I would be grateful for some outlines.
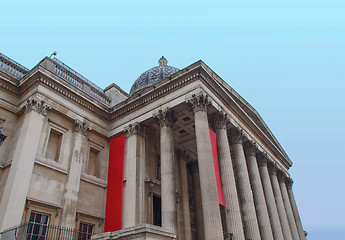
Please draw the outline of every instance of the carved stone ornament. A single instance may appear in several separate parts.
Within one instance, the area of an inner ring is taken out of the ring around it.
[[[176,152],[176,157],[177,159],[185,161],[187,163],[191,162],[192,160],[189,155],[187,151],[182,149],[177,149]]]
[[[252,141],[248,141],[244,143],[244,147],[245,155],[248,156],[256,156],[256,152],[257,148],[256,143]]]
[[[38,99],[36,96],[32,96],[28,99],[27,99],[23,107],[24,109],[25,107],[25,113],[27,113],[33,110],[43,115],[46,115],[46,111],[49,109],[51,109],[51,106],[50,106],[44,102],[46,101]]]
[[[257,159],[259,167],[260,166],[267,166],[268,161],[268,157],[266,152],[261,152],[257,154]]]
[[[236,144],[242,144],[243,142],[244,137],[243,130],[238,128],[232,128],[231,130],[230,128],[229,134],[230,134],[229,138],[231,145]]]
[[[137,122],[133,123],[135,124],[131,124],[124,129],[126,137],[130,137],[137,134],[143,136],[144,134],[144,129],[143,125]]]
[[[215,129],[226,129],[228,122],[229,124],[229,119],[227,114],[225,112],[221,111],[219,112],[218,113],[214,115],[215,125]]]
[[[292,178],[286,178],[286,184],[288,189],[292,189],[293,183],[294,183]]]
[[[204,111],[206,112],[208,108],[211,104],[211,100],[208,99],[208,95],[207,95],[202,92],[201,91],[198,95],[194,94],[193,94],[191,99],[187,100],[187,102],[191,107],[194,113],[200,111]]]
[[[278,181],[281,182],[285,183],[285,181],[287,177],[286,173],[281,170],[277,170],[277,173]]]
[[[81,120],[76,119],[75,122],[75,131],[83,135],[87,135],[87,132],[91,130],[91,126],[88,124],[84,122],[79,121]]]
[[[159,126],[162,127],[166,126],[168,127],[172,127],[173,125],[177,120],[176,116],[175,115],[173,110],[169,108],[164,109],[166,110],[159,110],[158,113],[154,114],[154,117],[157,121]]]
[[[276,175],[277,173],[277,168],[276,164],[272,162],[268,162],[268,168],[270,175]]]

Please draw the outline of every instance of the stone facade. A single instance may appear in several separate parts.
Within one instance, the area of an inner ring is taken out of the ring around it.
[[[148,71],[143,82],[138,78],[131,94],[127,94],[114,83],[103,90],[57,59],[45,58],[30,71],[1,53],[0,58],[0,126],[7,138],[0,148],[0,231],[28,222],[35,213],[49,217],[49,224],[78,229],[83,225],[91,226],[94,239],[168,239],[205,240],[222,239],[224,232],[233,234],[233,239],[305,239],[304,233],[293,193],[289,172],[292,162],[259,115],[248,103],[205,64],[199,61],[181,70],[168,66],[165,57],[161,58],[155,71]],[[123,184],[122,229],[104,233],[108,180],[108,172],[110,140],[124,134],[125,138],[124,175]],[[219,205],[218,195],[209,128],[216,133],[221,184],[226,206]]]

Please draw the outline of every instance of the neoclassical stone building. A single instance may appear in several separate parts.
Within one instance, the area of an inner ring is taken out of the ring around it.
[[[31,221],[76,229],[84,228],[93,235],[92,239],[147,239],[218,240],[231,235],[235,240],[306,239],[292,190],[292,180],[288,172],[292,162],[255,109],[204,63],[200,60],[181,70],[167,65],[167,61],[163,56],[159,61],[159,65],[145,72],[135,81],[129,95],[114,83],[103,90],[58,60],[46,57],[30,70],[1,54],[0,59],[0,126],[7,137],[0,150],[0,231]],[[86,235],[78,239],[90,239]]]

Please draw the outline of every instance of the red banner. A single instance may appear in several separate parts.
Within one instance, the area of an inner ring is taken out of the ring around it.
[[[125,134],[119,137],[110,141],[109,163],[108,170],[108,177],[107,192],[105,217],[104,232],[107,232],[121,229],[122,225],[122,213],[123,191],[123,186],[124,164],[125,140]]]
[[[217,144],[216,133],[209,129],[210,138],[211,142],[213,159],[214,164],[214,168],[216,179],[218,194],[219,204],[226,206],[225,203],[222,187],[220,175],[218,157],[217,148]]]

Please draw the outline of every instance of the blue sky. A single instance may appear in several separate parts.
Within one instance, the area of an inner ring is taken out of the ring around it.
[[[345,239],[345,182],[344,178],[345,162],[345,26],[344,1],[326,0],[286,0],[264,1],[253,0],[231,1],[105,1],[34,1],[0,0],[0,52],[30,69],[43,58],[56,50],[60,60],[103,88],[114,82],[128,93],[132,84],[141,73],[157,64],[158,59],[164,54],[172,67],[183,68],[201,59],[247,100],[261,115],[294,163],[290,174],[295,181],[294,190],[304,228],[309,232],[309,239]]]

